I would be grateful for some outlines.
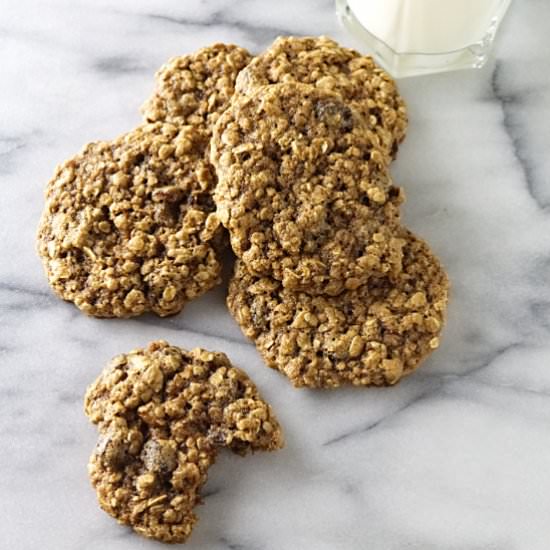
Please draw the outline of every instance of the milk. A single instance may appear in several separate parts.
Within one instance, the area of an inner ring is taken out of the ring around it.
[[[337,11],[343,23],[393,76],[402,77],[483,66],[487,59],[499,24],[512,0],[336,0]]]
[[[458,50],[479,42],[490,27],[493,19],[503,1],[499,0],[348,0],[348,5],[360,23],[373,35],[398,53],[438,53]]]

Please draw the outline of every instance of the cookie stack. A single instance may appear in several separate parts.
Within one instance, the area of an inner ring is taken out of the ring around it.
[[[220,220],[229,232],[232,247],[238,258],[228,294],[228,307],[248,337],[252,338],[268,365],[286,374],[296,387],[332,388],[345,384],[366,386],[395,384],[437,346],[446,308],[448,281],[443,269],[426,244],[400,225],[399,208],[404,196],[393,184],[388,168],[406,131],[406,110],[392,80],[370,59],[325,38],[281,38],[239,73],[234,101],[215,124],[211,146],[211,160],[219,177],[214,196]]]
[[[144,105],[144,124],[111,142],[95,142],[58,168],[46,190],[46,205],[39,229],[38,246],[50,284],[59,297],[73,302],[85,313],[99,317],[130,317],[150,311],[162,316],[179,313],[187,302],[220,283],[221,253],[229,241],[237,259],[228,294],[228,307],[248,337],[252,338],[268,364],[286,374],[295,386],[390,385],[412,370],[438,343],[446,306],[448,284],[446,274],[428,246],[400,225],[401,189],[393,184],[388,167],[405,135],[407,119],[404,103],[391,78],[370,59],[327,38],[283,38],[277,39],[268,50],[255,58],[238,46],[218,44],[170,61],[158,72],[155,93]]]

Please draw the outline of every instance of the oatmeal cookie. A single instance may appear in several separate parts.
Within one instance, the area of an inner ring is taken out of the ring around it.
[[[397,276],[373,279],[367,284],[353,291],[347,291],[336,297],[313,296],[284,289],[278,281],[268,277],[261,278],[249,274],[244,263],[238,260],[229,288],[228,307],[246,335],[253,340],[269,366],[283,372],[296,387],[317,387],[331,388],[346,384],[359,386],[395,384],[403,376],[413,371],[428,354],[438,347],[447,303],[448,281],[446,273],[426,244],[407,231],[401,230],[405,243],[403,249],[403,269]]]
[[[110,142],[90,143],[77,155],[58,167],[46,190],[46,203],[38,233],[38,248],[50,285],[61,298],[73,302],[85,313],[99,317],[131,317],[150,310],[164,317],[179,312],[187,301],[200,295],[219,283],[221,267],[218,256],[223,236],[211,194],[215,181],[212,167],[203,157],[209,141],[208,133],[194,127],[154,123],[144,125]]]
[[[189,124],[209,130],[221,112],[225,110],[233,95],[236,77],[240,70],[246,66],[252,58],[246,50],[237,46],[218,43],[211,46],[203,48],[192,54],[173,58],[163,65],[156,75],[156,88],[152,96],[141,108],[144,116],[148,122],[167,121],[179,124]]]
[[[398,243],[393,236],[399,216],[399,205],[402,200],[401,190],[393,186],[382,153],[374,147],[365,126],[364,119],[345,103],[338,94],[303,84],[293,82],[262,87],[256,95],[236,101],[217,121],[211,144],[211,158],[219,179],[214,194],[218,216],[229,232],[232,248],[254,274],[271,275],[287,288],[315,293],[336,294],[347,288],[355,288],[366,281],[371,274],[399,270]]]
[[[257,450],[270,451],[283,447],[282,432],[270,406],[261,398],[255,386],[244,372],[232,366],[225,354],[196,349],[189,352],[157,340],[148,346],[114,358],[85,394],[85,412],[92,422],[98,426],[101,435],[89,462],[89,473],[101,507],[121,523],[129,525],[140,535],[170,543],[183,542],[188,538],[197,519],[193,508],[201,502],[200,490],[206,481],[208,468],[214,463],[219,449],[225,446],[240,456]]]
[[[237,77],[236,91],[240,94],[250,95],[260,86],[282,82],[296,81],[339,92],[346,101],[367,118],[369,132],[373,134],[371,139],[376,140],[379,148],[394,157],[399,144],[404,140],[407,126],[407,114],[405,104],[392,78],[368,56],[364,56],[353,50],[343,47],[327,37],[279,37],[264,53],[256,57],[252,61]]]

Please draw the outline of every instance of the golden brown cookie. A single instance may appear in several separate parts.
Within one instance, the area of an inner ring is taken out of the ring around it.
[[[215,461],[219,448],[226,447],[240,456],[257,450],[270,451],[283,447],[282,432],[270,406],[262,399],[253,383],[244,372],[232,366],[225,354],[196,349],[189,352],[157,340],[148,346],[114,358],[86,393],[85,412],[92,422],[98,425],[101,436],[88,464],[91,481],[96,490],[100,506],[121,523],[129,525],[140,535],[170,543],[183,542],[188,538],[197,519],[193,508],[201,502],[200,491],[207,478],[207,470]]]
[[[344,384],[360,386],[395,384],[403,376],[413,371],[439,344],[439,335],[444,322],[448,290],[448,280],[444,269],[425,243],[403,229],[400,235],[407,241],[403,248],[402,271],[395,277],[374,278],[356,290],[347,291],[335,297],[325,296],[313,296],[284,289],[278,281],[268,277],[257,277],[249,274],[244,263],[238,261],[230,284],[227,302],[230,310],[246,335],[253,340],[268,365],[284,373],[296,387],[334,388]]]
[[[407,125],[407,114],[405,104],[392,78],[368,56],[363,56],[355,51],[341,46],[336,42],[326,37],[279,37],[265,52],[255,58],[239,75],[237,79],[236,89],[239,94],[251,95],[260,86],[276,83],[294,81],[314,85],[320,88],[336,91],[355,109],[362,113],[366,118],[371,139],[376,140],[380,149],[393,156],[405,136]]]
[[[248,64],[252,57],[244,48],[233,45],[218,43],[199,50],[195,53],[173,58],[163,65],[156,75],[156,88],[152,96],[141,108],[146,120],[152,122],[165,121],[181,124],[189,124],[209,130],[221,112],[225,110],[233,95],[236,78],[240,70]]]
[[[253,273],[273,276],[287,288],[315,293],[337,294],[346,288],[356,288],[372,275],[399,270],[399,243],[393,236],[399,215],[398,207],[402,199],[400,189],[393,187],[387,168],[387,161],[371,140],[363,119],[337,94],[308,85],[293,82],[261,88],[256,95],[236,101],[218,120],[213,133],[211,159],[217,171],[218,181],[214,195],[218,216],[229,232],[233,249]]]
[[[87,145],[78,155],[59,166],[47,189],[46,204],[39,229],[38,246],[50,284],[59,296],[74,303],[86,313],[100,317],[128,317],[151,311],[163,316],[179,312],[187,301],[207,291],[219,282],[220,264],[217,257],[225,238],[215,215],[211,194],[216,180],[214,171],[208,160],[211,125],[228,104],[233,93],[236,76],[251,58],[247,51],[234,45],[216,44],[195,53],[170,60],[158,73],[156,91],[144,107],[146,119],[157,123],[146,124],[111,142],[98,142]]]
[[[38,232],[38,248],[50,285],[61,298],[74,302],[85,313],[99,317],[131,317],[150,310],[164,317],[179,312],[187,301],[207,291],[219,282],[221,268],[218,256],[222,235],[211,194],[215,182],[212,167],[203,157],[209,141],[208,133],[194,127],[155,123],[141,126],[111,142],[90,143],[77,155],[58,167],[46,190],[46,203]]]

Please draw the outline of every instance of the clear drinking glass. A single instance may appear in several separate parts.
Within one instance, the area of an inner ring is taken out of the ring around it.
[[[402,77],[467,68],[479,68],[485,63],[499,25],[512,0],[336,0],[337,12],[345,26],[371,49],[378,61],[395,77]]]

